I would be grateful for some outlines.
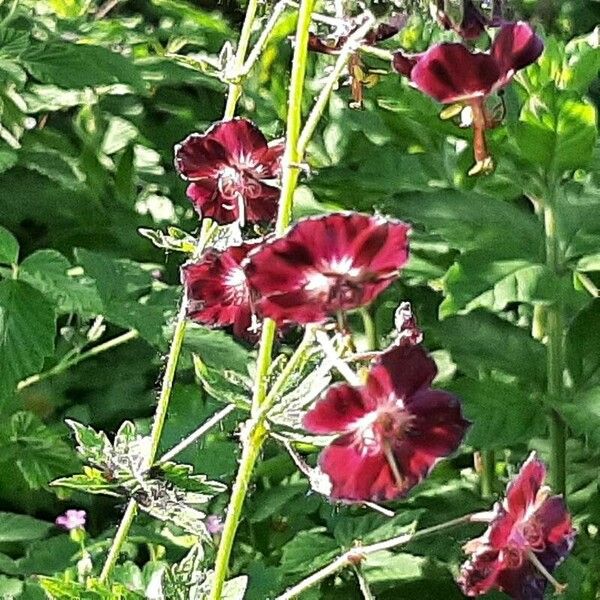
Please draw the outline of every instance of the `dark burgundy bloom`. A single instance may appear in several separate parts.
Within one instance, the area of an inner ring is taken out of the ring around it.
[[[304,428],[316,434],[335,434],[339,436],[320,454],[319,467],[331,479],[331,495],[334,499],[350,501],[372,501],[391,500],[404,495],[430,472],[437,460],[448,455],[457,449],[469,424],[463,419],[458,399],[445,391],[432,389],[431,384],[437,372],[435,363],[421,346],[396,346],[383,354],[369,372],[366,384],[360,388],[344,384],[333,385],[304,418]]]
[[[279,176],[281,168],[280,162],[284,147],[280,141],[269,145],[261,131],[250,121],[240,118],[216,123],[203,134],[193,133],[175,147],[175,165],[182,177],[190,182],[186,192],[201,216],[213,219],[220,224],[227,224],[236,221],[260,222],[271,221],[276,215],[279,192],[273,180]]]
[[[391,284],[408,258],[408,234],[410,227],[405,223],[362,214],[332,214],[322,217],[305,219],[296,224],[285,236],[265,245],[249,256],[246,269],[249,282],[259,298],[258,305],[262,315],[275,320],[278,324],[293,323],[302,324],[322,322],[335,312],[350,310],[367,304]]]
[[[445,29],[454,31],[467,40],[477,39],[485,31],[486,27],[490,25],[490,21],[475,5],[472,0],[463,0],[463,8],[460,22],[456,23],[448,14],[445,9],[445,0],[437,0],[436,5],[437,10],[436,15],[439,22]]]
[[[409,77],[418,89],[444,104],[464,103],[470,106],[473,112],[474,152],[477,165],[484,166],[492,162],[486,147],[485,130],[493,126],[493,122],[485,107],[485,98],[508,84],[516,72],[535,62],[543,50],[543,42],[535,33],[529,24],[521,22],[503,24],[488,52],[473,52],[461,43],[441,43],[433,46],[423,54],[410,56],[400,52],[394,53],[393,66],[399,73]]]
[[[188,299],[188,316],[193,320],[207,326],[232,326],[234,334],[239,338],[252,339],[253,312],[250,292],[245,273],[240,263],[245,259],[250,250],[256,248],[256,243],[245,243],[239,246],[232,246],[223,251],[212,249],[207,250],[198,261],[185,264],[182,269],[182,277]]]
[[[516,478],[509,484],[506,497],[502,504],[497,504],[488,529],[483,536],[470,542],[464,549],[472,555],[462,568],[459,583],[467,597],[479,596],[497,587],[515,600],[543,600],[545,589],[549,580],[558,592],[565,587],[555,581],[551,574],[570,551],[574,543],[575,533],[563,497],[551,496],[549,489],[543,486],[546,474],[546,467],[533,453],[522,467]]]

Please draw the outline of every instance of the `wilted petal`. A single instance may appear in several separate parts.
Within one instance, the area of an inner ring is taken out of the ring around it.
[[[527,559],[524,559],[520,566],[515,568],[503,568],[499,573],[497,579],[497,587],[514,600],[543,600],[546,587],[548,582]]]
[[[329,434],[342,433],[348,429],[359,419],[369,412],[372,408],[359,389],[345,384],[341,384],[330,387],[324,397],[304,416],[303,425],[308,431],[318,434]]]
[[[495,60],[490,55],[483,53],[472,53],[464,45],[455,43],[441,43],[432,47],[418,60],[411,73],[411,80],[422,91],[442,103],[452,103],[462,100],[484,96],[489,94],[500,77],[500,72]]]
[[[392,66],[397,72],[406,77],[410,77],[413,69],[423,54],[417,54],[411,55],[399,50],[393,53]]]
[[[464,594],[469,597],[475,597],[486,593],[496,586],[497,578],[502,566],[498,558],[499,552],[491,549],[484,549],[475,554],[462,566],[458,582]]]
[[[536,511],[533,516],[541,526],[543,534],[546,544],[561,546],[567,540],[565,554],[569,551],[571,545],[574,540],[575,532],[573,528],[570,515],[565,502],[563,498],[559,496],[554,496],[546,499]]]
[[[491,54],[498,66],[501,81],[499,85],[506,85],[515,72],[526,67],[536,61],[542,53],[544,48],[543,42],[528,23],[522,22],[504,24],[500,29],[492,45]]]

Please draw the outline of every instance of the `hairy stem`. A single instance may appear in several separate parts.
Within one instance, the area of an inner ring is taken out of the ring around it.
[[[564,349],[564,336],[563,311],[560,301],[557,301],[546,308],[547,381],[547,392],[550,399],[554,404],[561,402],[564,396],[563,375],[565,362]],[[564,495],[566,491],[566,430],[564,422],[559,413],[554,409],[550,409],[549,424],[551,448],[550,465],[550,474],[552,486],[556,492]],[[557,234],[555,209],[553,199],[549,198],[544,207],[544,225],[546,244],[546,264],[555,274],[560,275],[560,249]]]
[[[215,563],[215,574],[209,600],[220,600],[228,569],[229,561],[245,498],[252,473],[266,436],[265,417],[261,410],[267,396],[267,377],[272,358],[272,351],[276,329],[275,322],[265,318],[259,348],[252,402],[251,421],[246,425],[247,431],[243,440],[241,461],[233,487]],[[314,0],[302,0],[299,10],[292,63],[283,165],[282,187],[275,231],[276,235],[282,235],[290,223],[293,198],[299,174],[299,164],[301,157],[298,146],[302,115],[302,100],[307,63],[309,29]]]
[[[184,294],[176,321],[172,340],[163,377],[153,424],[150,436],[150,447],[144,458],[142,470],[148,469],[154,462],[158,449],[166,417],[172,390],[178,361],[185,334],[186,325],[187,301]],[[134,500],[130,500],[125,513],[122,519],[100,574],[100,581],[105,582],[108,578],[117,561],[136,513],[136,504]]]
[[[173,336],[169,350],[151,435],[151,447],[144,461],[144,469],[150,468],[154,463],[166,417],[174,381],[175,374],[186,330],[187,300],[184,294],[175,324]],[[108,554],[100,575],[100,581],[105,583],[115,566],[136,514],[136,502],[132,499],[128,504]],[[245,19],[240,36],[235,62],[238,69],[243,66],[248,47],[253,24],[259,0],[249,0]],[[224,113],[224,119],[230,119],[235,115],[235,111],[241,92],[239,82],[230,84],[228,96]],[[205,218],[202,225],[195,251],[194,256],[200,255],[215,229],[216,225]]]
[[[23,380],[18,383],[17,390],[21,390],[53,376],[60,374],[72,367],[89,358],[91,358],[111,349],[135,339],[139,338],[139,333],[135,330],[131,330],[125,333],[105,342],[99,344],[85,351],[75,355],[74,357],[59,363],[54,367],[44,372],[33,375]]]
[[[248,50],[254,22],[259,4],[259,0],[248,0],[244,21],[241,31],[236,53],[233,64],[234,71],[237,75],[242,71]],[[229,84],[228,94],[225,108],[223,116],[224,120],[232,119],[235,115],[237,104],[242,92],[242,86],[240,81],[236,79],[235,81]]]
[[[365,546],[358,545],[342,554],[329,564],[311,575],[288,590],[283,594],[277,597],[276,600],[291,600],[315,585],[344,568],[362,564],[371,555],[381,551],[392,549],[418,539],[461,525],[474,522],[475,515],[471,514],[412,533],[404,534],[393,538]]]
[[[375,320],[373,316],[372,308],[368,308],[364,308],[360,311],[363,322],[364,331],[367,342],[367,346],[366,350],[370,352],[379,350],[379,342]]]
[[[483,499],[488,499],[492,497],[494,492],[495,478],[495,467],[496,465],[495,454],[493,450],[485,450],[481,452],[481,472],[480,476],[481,482],[481,494]]]

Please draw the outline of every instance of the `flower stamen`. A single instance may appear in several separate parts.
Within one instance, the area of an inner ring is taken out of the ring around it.
[[[527,553],[527,556],[530,561],[537,569],[547,580],[554,588],[556,594],[561,594],[565,592],[568,586],[567,584],[563,584],[557,581],[541,562],[533,551],[529,550]]]

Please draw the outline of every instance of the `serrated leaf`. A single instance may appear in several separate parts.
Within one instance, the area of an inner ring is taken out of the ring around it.
[[[591,383],[595,384],[600,373],[600,338],[598,334],[600,326],[600,299],[596,299],[578,313],[570,325],[567,333],[566,344],[567,362],[571,376],[579,388]]]
[[[449,317],[435,326],[435,330],[459,367],[474,378],[496,372],[500,372],[518,378],[525,385],[543,389],[546,377],[545,366],[545,346],[530,336],[529,332],[497,316],[479,309],[465,315]]]
[[[55,328],[56,315],[53,307],[42,294],[23,282],[12,280],[0,281],[0,386],[5,390],[13,389],[18,381],[42,369],[45,358],[53,354],[54,350]]]
[[[115,583],[106,585],[94,579],[88,579],[85,584],[79,583],[71,579],[55,577],[39,577],[40,584],[46,593],[49,599],[74,600],[141,600],[143,596],[127,589],[126,587],[119,583]]]
[[[545,431],[546,424],[542,416],[542,407],[539,401],[534,400],[525,392],[514,385],[489,379],[478,380],[462,378],[447,385],[461,398],[465,416],[472,424],[467,433],[466,442],[479,449],[491,449],[508,447],[528,440]]]
[[[405,553],[396,553],[387,551],[385,552],[377,553],[370,557],[363,567],[365,576],[368,582],[372,584],[386,584],[390,585],[397,581],[404,580],[419,579],[424,575],[424,571],[428,561],[426,557],[416,556]]]
[[[61,435],[48,428],[41,420],[32,413],[27,411],[19,411],[11,416],[9,423],[5,424],[0,431],[0,438],[3,442],[3,451],[1,461],[9,461],[17,467],[31,489],[39,489],[47,487],[52,480],[77,468],[77,463],[72,448],[63,440]]]
[[[105,495],[115,497],[121,497],[121,489],[119,484],[110,482],[106,479],[100,470],[88,467],[84,467],[84,473],[56,479],[51,482],[51,486],[59,488],[64,488],[76,491],[92,494]]]
[[[233,370],[244,374],[248,373],[248,368],[253,361],[253,354],[242,346],[234,341],[232,337],[222,331],[191,324],[186,331],[184,346],[198,356],[207,366],[222,369]]]
[[[583,435],[596,449],[600,448],[600,386],[595,386],[581,392],[568,402],[562,402],[554,407],[561,415],[569,427],[578,435]]]
[[[341,551],[339,545],[333,538],[326,534],[324,528],[316,528],[316,529],[300,531],[294,538],[283,547],[281,562],[281,569],[289,576],[308,574],[322,567],[338,555]]]
[[[54,84],[67,89],[79,89],[120,83],[128,85],[138,92],[144,93],[146,86],[133,62],[129,58],[100,46],[55,42],[32,45],[21,54],[21,60],[31,74],[43,83]]]
[[[566,288],[571,285],[568,278],[561,280],[545,266],[540,264],[533,264],[528,260],[517,258],[502,258],[494,259],[487,250],[466,253],[457,259],[444,278],[446,297],[440,307],[441,318],[460,312],[467,312],[479,308],[486,308],[496,312],[503,310],[508,304],[515,302],[533,304],[550,304],[566,292]]]
[[[25,542],[43,538],[53,529],[54,524],[25,515],[5,512],[0,512],[0,543],[13,542]]]
[[[69,275],[71,264],[63,255],[52,249],[36,251],[25,259],[20,266],[18,277],[37,289],[54,302],[59,313],[75,313],[87,316],[99,315],[102,311],[102,303],[95,284],[89,277]]]
[[[219,402],[233,404],[245,410],[249,410],[250,406],[251,392],[251,381],[249,377],[245,377],[234,371],[221,370],[216,368],[210,368],[201,361],[199,357],[194,356],[194,367],[196,376],[200,381],[204,390]]]
[[[0,264],[16,264],[18,259],[19,249],[19,245],[17,240],[10,231],[1,226],[0,227]]]

